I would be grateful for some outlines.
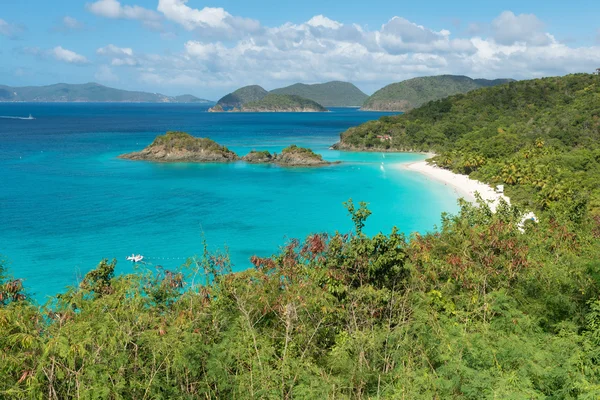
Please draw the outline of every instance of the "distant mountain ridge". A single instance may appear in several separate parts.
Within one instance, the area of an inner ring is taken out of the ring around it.
[[[316,102],[325,107],[360,107],[368,97],[368,96],[352,83],[339,81],[332,81],[327,83],[315,84],[308,84],[298,83],[282,88],[272,90],[271,93],[277,94],[294,95],[302,97]]]
[[[129,91],[107,87],[97,83],[75,84],[68,84],[61,83],[53,85],[41,86],[13,87],[0,85],[0,102],[137,102],[160,103],[200,103],[212,104],[213,102],[205,99],[201,99],[192,95],[187,94],[175,97],[163,95],[158,93],[152,93],[136,91]]]
[[[470,91],[484,87],[494,86],[514,81],[511,79],[497,79],[493,80],[481,79],[473,79],[467,76],[447,75],[441,75],[439,76],[419,77],[388,85],[377,91],[365,101],[361,109],[369,111],[408,111],[411,109],[416,108],[430,101],[437,100],[456,94],[466,93]]]

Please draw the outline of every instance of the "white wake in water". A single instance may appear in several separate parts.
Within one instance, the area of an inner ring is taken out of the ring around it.
[[[36,119],[31,116],[31,115],[28,117],[10,116],[0,116],[1,119],[9,119],[26,120],[33,120]]]

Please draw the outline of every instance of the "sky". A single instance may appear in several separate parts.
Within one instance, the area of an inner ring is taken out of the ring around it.
[[[258,84],[269,90],[297,82],[316,83],[334,80],[350,81],[369,94],[388,84],[419,76],[456,74],[479,78],[509,78],[522,79],[593,71],[600,66],[600,4],[596,1],[465,1],[331,0],[227,0],[221,1],[177,0],[0,0],[0,84],[18,86],[96,82],[113,87],[175,95],[187,93],[213,101],[243,85]]]

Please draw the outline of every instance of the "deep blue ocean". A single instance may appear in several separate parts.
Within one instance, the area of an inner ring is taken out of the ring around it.
[[[249,256],[267,256],[274,253],[291,238],[302,238],[313,232],[349,232],[353,226],[342,203],[350,198],[368,202],[373,215],[367,220],[366,234],[389,233],[395,225],[404,233],[432,231],[444,211],[455,212],[457,195],[448,187],[411,172],[398,168],[397,164],[426,158],[418,154],[346,153],[328,149],[345,129],[387,114],[337,108],[328,113],[207,113],[204,106],[163,104],[0,104],[0,256],[6,261],[12,275],[23,279],[27,290],[40,301],[76,283],[103,258],[117,258],[119,272],[132,272],[133,266],[125,257],[133,253],[145,255],[148,266],[178,267],[189,257],[202,253],[202,237],[206,239],[211,249],[228,249],[236,271],[250,268]],[[330,161],[341,160],[343,164],[321,168],[287,168],[239,163],[229,164],[159,164],[116,159],[119,154],[141,149],[168,130],[184,130],[196,136],[209,137],[242,155],[253,149],[277,152],[291,144],[310,147]],[[4,117],[25,117],[34,115],[34,121]]]

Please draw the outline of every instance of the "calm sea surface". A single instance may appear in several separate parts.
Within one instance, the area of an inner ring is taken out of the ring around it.
[[[134,268],[124,258],[132,253],[143,253],[150,266],[160,264],[167,268],[179,266],[188,257],[201,253],[203,234],[212,250],[227,247],[237,271],[250,268],[249,257],[253,255],[267,256],[275,253],[290,238],[302,238],[313,232],[349,232],[353,225],[341,203],[349,199],[368,202],[373,214],[367,222],[366,234],[388,233],[394,225],[406,233],[431,231],[438,222],[443,211],[455,212],[457,196],[450,188],[413,173],[392,168],[392,164],[420,160],[425,156],[414,154],[345,153],[328,149],[345,129],[386,114],[337,108],[329,113],[264,114],[260,113],[206,113],[206,107],[194,105],[107,104],[0,104],[0,256],[6,260],[12,274],[24,279],[29,292],[41,301],[75,283],[103,258],[117,258],[119,272],[130,272]],[[116,159],[119,154],[141,149],[166,130],[184,130],[196,136],[209,137],[243,155],[253,149],[266,149],[274,153],[291,144],[310,147],[330,161],[342,160],[344,164],[322,168],[286,168],[238,163],[226,165],[157,164]],[[4,117],[26,117],[31,114],[37,119],[27,120]]]

